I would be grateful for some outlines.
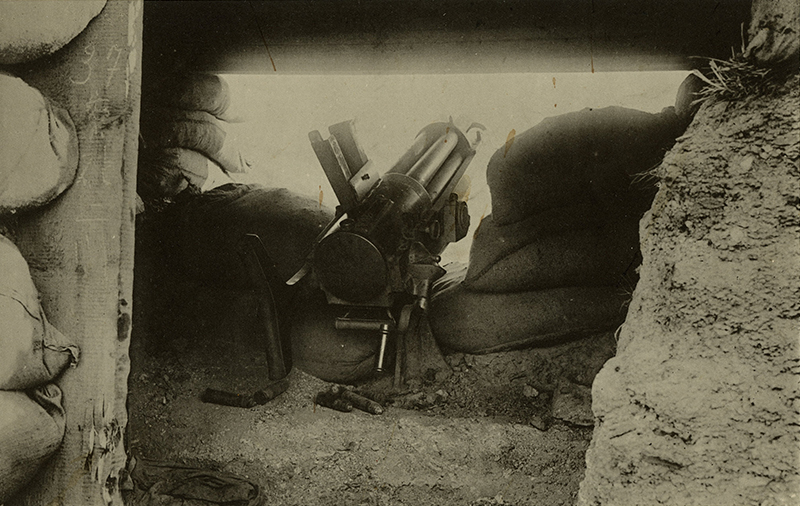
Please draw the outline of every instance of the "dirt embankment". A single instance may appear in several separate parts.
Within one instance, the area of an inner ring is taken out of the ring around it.
[[[662,185],[650,212],[641,220],[642,263],[640,280],[620,337],[617,356],[606,364],[593,385],[593,407],[598,423],[587,457],[587,471],[578,504],[662,504],[748,505],[797,504],[800,499],[797,452],[800,408],[800,349],[800,171],[797,166],[800,149],[800,81],[796,75],[775,94],[730,101],[707,102],[658,170]]]

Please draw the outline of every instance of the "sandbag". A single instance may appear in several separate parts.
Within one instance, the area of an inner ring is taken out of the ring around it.
[[[463,284],[450,284],[449,288],[440,291],[432,297],[429,312],[429,323],[437,342],[444,350],[476,354],[489,353],[533,346],[551,345],[570,339],[587,336],[615,328],[624,320],[629,295],[613,287],[568,287],[509,293],[484,293],[468,291]]]
[[[156,148],[154,149],[140,149],[139,154],[137,176],[137,192],[145,201],[150,202],[161,199],[170,199],[189,187],[189,180],[166,152],[171,150]]]
[[[231,173],[243,173],[249,170],[249,164],[240,151],[234,139],[228,137],[225,124],[211,114],[204,111],[192,111],[170,108],[157,107],[143,110],[141,129],[143,144],[147,149],[158,148],[183,148],[198,151],[217,163],[225,171]]]
[[[75,127],[67,111],[53,104],[22,80],[0,71],[0,162],[0,214],[41,206],[66,190],[74,181],[78,164],[78,142]],[[3,6],[7,4],[16,2],[2,2]]]
[[[241,121],[239,117],[232,115],[229,110],[231,102],[230,92],[228,83],[222,76],[210,74],[193,73],[167,75],[159,79],[153,79],[149,87],[146,83],[144,91],[148,102],[169,106],[192,111],[204,111],[223,121],[232,122]]]
[[[636,281],[635,269],[639,259],[638,234],[639,217],[618,219],[604,223],[598,223],[590,217],[578,225],[558,227],[563,221],[539,214],[524,221],[499,227],[491,215],[484,218],[472,244],[469,270],[465,280],[465,287],[472,291],[495,292],[510,292],[570,286],[593,286],[634,285]]]
[[[11,391],[0,391],[0,505],[8,500],[32,478],[40,467],[59,447],[63,439],[65,428],[65,418],[60,389],[53,383],[38,388],[30,393]]]
[[[325,381],[342,384],[350,384],[370,376],[375,370],[381,337],[377,331],[336,330],[334,326],[336,317],[343,316],[346,312],[344,307],[326,304],[324,297],[320,291],[320,297],[297,306],[296,310],[291,316],[291,340],[293,365],[303,371]]]
[[[191,184],[198,188],[202,187],[208,178],[209,174],[209,168],[208,164],[213,162],[197,151],[181,148],[152,148],[150,149],[140,149],[137,176],[137,191],[147,200],[172,198],[185,189]]]
[[[78,349],[73,345],[54,327],[48,322],[38,299],[38,293],[34,285],[26,262],[14,244],[0,234],[0,319],[0,390],[20,390],[33,388],[51,381],[68,365],[77,361]]]
[[[100,13],[107,0],[38,0],[36,1],[0,1],[0,64],[15,64],[33,60],[56,51],[65,45],[85,29],[89,22]]]
[[[282,280],[287,280],[303,266],[317,236],[333,215],[332,211],[311,198],[298,195],[285,189],[273,189],[254,184],[230,183],[197,195],[177,198],[168,208],[141,227],[139,240],[157,244],[161,249],[163,266],[208,286],[251,289],[253,285],[243,266],[238,248],[244,234],[255,234],[260,237]]]
[[[545,119],[537,125],[516,136],[509,143],[496,151],[487,166],[487,178],[492,200],[492,213],[497,224],[503,225],[523,220],[538,212],[567,205],[592,206],[595,213],[609,213],[615,215],[641,215],[647,209],[655,193],[651,185],[638,186],[636,176],[654,168],[684,129],[685,124],[670,106],[657,115],[619,107],[610,107],[601,109],[589,109]]]
[[[148,149],[154,147],[180,147],[195,150],[207,155],[219,152],[224,144],[226,133],[221,122],[209,113],[202,111],[191,111],[156,109],[142,117],[141,133],[145,144]]]
[[[142,216],[137,222],[136,251],[135,328],[143,329],[148,336],[167,334],[174,330],[185,336],[211,334],[226,338],[242,332],[252,333],[259,324],[256,298],[252,293],[260,286],[241,257],[241,244],[246,233],[258,235],[274,265],[280,280],[273,289],[280,312],[286,298],[280,289],[286,290],[285,282],[303,266],[316,238],[333,215],[330,209],[320,206],[318,201],[298,195],[284,189],[269,189],[261,186],[231,183],[193,196],[180,195],[160,213]],[[307,307],[300,301],[293,306],[300,308]],[[309,280],[303,279],[293,290]]]
[[[471,248],[469,265],[463,283],[439,287],[431,300],[430,324],[439,345],[452,350],[471,353],[485,353],[534,345],[545,345],[613,329],[623,321],[629,292],[636,282],[636,268],[639,261],[638,222],[653,200],[656,186],[643,175],[660,161],[685,126],[671,107],[656,115],[617,107],[596,110],[588,109],[547,119],[511,139],[492,156],[486,171],[492,199],[492,214],[482,221]]]
[[[209,165],[214,163],[202,154],[194,150],[179,148],[169,148],[160,150],[158,157],[162,164],[170,164],[179,170],[189,183],[199,188],[203,186],[209,175]]]

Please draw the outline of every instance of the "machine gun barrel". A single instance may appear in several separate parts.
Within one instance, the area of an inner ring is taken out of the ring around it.
[[[434,142],[430,147],[409,170],[407,175],[421,183],[423,186],[427,186],[428,182],[436,176],[442,166],[455,148],[458,142],[458,135],[452,131],[448,131]]]
[[[456,153],[449,157],[442,166],[430,180],[426,187],[426,189],[430,195],[432,201],[436,201],[461,166],[464,159],[460,154]]]

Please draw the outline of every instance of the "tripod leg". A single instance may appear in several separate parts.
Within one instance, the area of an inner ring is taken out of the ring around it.
[[[265,348],[270,380],[277,381],[287,376],[286,366],[281,339],[278,317],[275,300],[267,273],[274,271],[274,266],[269,262],[269,258],[259,237],[253,234],[247,234],[243,239],[240,251],[244,264],[255,284],[259,307],[259,318],[263,324],[263,328],[265,336]]]

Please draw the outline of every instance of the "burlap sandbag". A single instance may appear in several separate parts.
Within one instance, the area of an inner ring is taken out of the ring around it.
[[[0,1],[0,64],[14,64],[29,61],[51,53],[64,46],[85,29],[88,24],[104,7],[106,0],[38,0],[34,1]]]
[[[40,467],[59,447],[63,438],[65,427],[65,416],[62,404],[60,388],[53,384],[48,384],[29,393],[13,391],[0,391],[0,505],[8,500],[32,478]]]
[[[162,164],[169,164],[178,169],[186,180],[191,184],[199,188],[205,183],[209,175],[209,165],[214,163],[202,154],[193,150],[181,148],[167,148],[162,150],[158,157]]]
[[[0,390],[20,390],[32,388],[49,382],[71,363],[77,362],[78,349],[73,345],[54,327],[47,320],[38,299],[38,293],[31,279],[30,273],[26,262],[14,244],[0,234],[0,319]]]
[[[192,111],[204,111],[223,121],[232,122],[241,121],[239,117],[232,115],[230,110],[231,100],[229,86],[227,82],[222,76],[210,74],[191,73],[163,76],[159,79],[153,79],[143,85],[147,102]]]
[[[542,213],[523,221],[499,227],[490,214],[482,221],[471,248],[469,272],[465,280],[465,287],[471,291],[494,292],[511,292],[571,286],[623,286],[635,284],[635,269],[639,257],[638,238],[638,218],[619,218],[612,221],[598,222],[589,215],[581,224],[567,224],[556,215],[563,214],[561,209],[553,213]]]
[[[291,340],[293,365],[301,370],[325,381],[343,384],[349,384],[368,377],[375,370],[380,342],[379,331],[336,330],[335,319],[346,314],[346,308],[326,304],[324,295],[320,292],[318,296],[297,306],[291,316]]]
[[[280,188],[268,188],[255,184],[230,183],[197,195],[181,195],[164,211],[141,225],[137,232],[137,241],[151,249],[158,248],[162,259],[159,266],[182,276],[209,286],[217,286],[233,289],[251,289],[253,285],[239,255],[239,244],[245,234],[255,234],[260,237],[282,280],[287,280],[303,266],[317,236],[334,215],[330,209],[320,206],[316,200]]]
[[[165,153],[166,149],[156,148],[154,149],[140,149],[139,154],[137,176],[137,192],[143,200],[149,203],[161,199],[170,199],[189,187],[189,181],[182,172]]]
[[[656,190],[653,178],[647,176],[681,132],[684,124],[671,107],[655,114],[615,107],[596,110],[588,109],[547,119],[516,137],[494,154],[487,168],[493,210],[478,229],[471,251],[467,287],[474,291],[501,292],[575,286],[629,285],[635,282],[634,270],[638,259],[638,221],[650,205]]]
[[[656,114],[618,107],[609,107],[602,109],[589,109],[550,118],[516,136],[494,154],[487,167],[487,177],[492,199],[492,214],[497,225],[504,225],[524,220],[540,212],[574,205],[592,209],[593,214],[640,215],[647,209],[654,195],[652,184],[637,185],[637,176],[655,167],[685,128],[685,121],[679,118],[671,106]]]
[[[650,205],[657,189],[646,173],[657,164],[686,125],[670,107],[656,115],[617,107],[596,110],[588,109],[548,119],[511,139],[492,156],[486,171],[492,199],[492,214],[481,222],[471,249],[469,266],[463,284],[449,282],[449,288],[440,289],[432,299],[430,321],[437,342],[448,349],[471,353],[484,353],[532,345],[543,345],[615,328],[623,321],[629,293],[636,281],[635,269],[639,260],[638,221]]]
[[[66,110],[52,104],[36,90],[20,79],[0,71],[0,152],[0,214],[39,206],[48,202],[68,188],[74,181],[78,164],[78,142],[74,124]]]
[[[451,284],[450,288],[440,291],[431,299],[429,321],[436,341],[445,350],[476,354],[496,352],[525,347],[550,345],[569,339],[583,337],[614,328],[624,320],[628,295],[613,287],[570,287],[511,293],[482,293],[469,291],[461,284]]]
[[[177,109],[158,108],[150,111],[142,117],[141,132],[145,146],[149,149],[155,147],[180,147],[199,151],[207,155],[221,150],[225,140],[226,133],[221,122],[209,113],[202,111],[185,111]]]
[[[200,152],[215,162],[225,171],[231,173],[241,173],[249,171],[249,164],[240,151],[234,139],[228,137],[225,124],[208,112],[157,107],[150,109],[143,109],[141,131],[143,145],[146,149],[161,148],[184,148]]]
[[[161,213],[146,214],[137,222],[136,263],[137,301],[135,315],[140,329],[151,329],[150,334],[157,335],[170,328],[185,335],[188,329],[204,326],[221,335],[249,331],[259,325],[254,296],[248,295],[261,286],[241,257],[243,239],[246,233],[259,236],[280,280],[273,289],[278,305],[283,307],[282,290],[286,288],[285,282],[303,266],[316,238],[333,215],[330,209],[320,206],[319,202],[283,189],[269,189],[261,186],[231,183],[194,196],[182,194]],[[235,296],[237,308],[232,308],[231,301]],[[299,309],[306,307],[303,303],[297,303]],[[225,328],[216,330],[218,324]]]
[[[208,178],[209,172],[208,164],[212,162],[200,152],[189,149],[179,148],[153,148],[151,149],[140,149],[137,176],[137,192],[146,200],[151,201],[155,199],[170,199],[185,189],[190,183],[200,189]]]

